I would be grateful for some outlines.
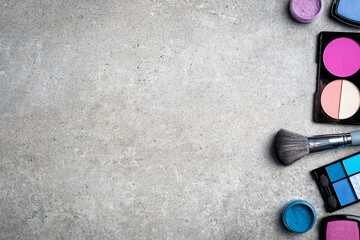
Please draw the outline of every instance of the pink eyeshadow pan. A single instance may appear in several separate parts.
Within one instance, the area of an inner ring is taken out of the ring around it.
[[[339,119],[340,102],[341,96],[342,80],[337,80],[328,84],[323,91],[321,97],[321,104],[324,111],[331,117],[335,119]]]
[[[323,59],[324,64],[327,70],[334,75],[340,77],[346,77],[350,76],[354,74],[359,70],[360,66],[360,48],[359,44],[355,41],[349,38],[342,37],[334,40],[329,43],[324,50]]]
[[[359,240],[359,228],[358,223],[354,221],[344,220],[335,220],[337,221],[332,221],[327,223],[326,234],[326,240]]]

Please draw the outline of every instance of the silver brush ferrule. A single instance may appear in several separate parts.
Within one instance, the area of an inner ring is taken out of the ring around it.
[[[326,150],[333,149],[341,147],[348,146],[352,144],[352,139],[350,133],[347,133],[343,134],[336,134],[322,135],[310,137],[308,139],[309,149],[310,153]]]

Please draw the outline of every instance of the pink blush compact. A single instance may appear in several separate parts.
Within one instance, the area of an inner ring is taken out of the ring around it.
[[[360,240],[359,228],[360,218],[356,216],[348,215],[333,215],[335,216],[330,216],[323,219],[320,226],[321,234],[321,239],[326,240]]]

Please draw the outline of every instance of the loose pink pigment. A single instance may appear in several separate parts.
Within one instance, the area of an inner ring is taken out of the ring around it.
[[[294,0],[293,3],[293,8],[296,14],[301,17],[308,19],[313,17],[317,14],[318,14],[321,8],[321,1],[319,0]]]

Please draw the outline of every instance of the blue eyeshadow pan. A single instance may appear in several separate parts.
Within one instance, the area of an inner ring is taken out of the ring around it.
[[[360,154],[351,157],[344,160],[343,161],[344,166],[348,175],[351,175],[360,171]]]
[[[341,205],[343,206],[353,202],[357,200],[357,199],[353,190],[348,179],[347,178],[342,180],[341,180],[333,184],[336,193]]]
[[[326,169],[331,181],[333,182],[345,177],[346,177],[346,174],[340,161],[336,163],[326,167]]]
[[[331,16],[337,20],[343,23],[351,26],[360,28],[360,1],[358,0],[333,0],[333,2],[331,10]]]
[[[340,15],[346,18],[351,20],[360,22],[360,1],[358,0],[341,0],[338,2],[337,13]]]

